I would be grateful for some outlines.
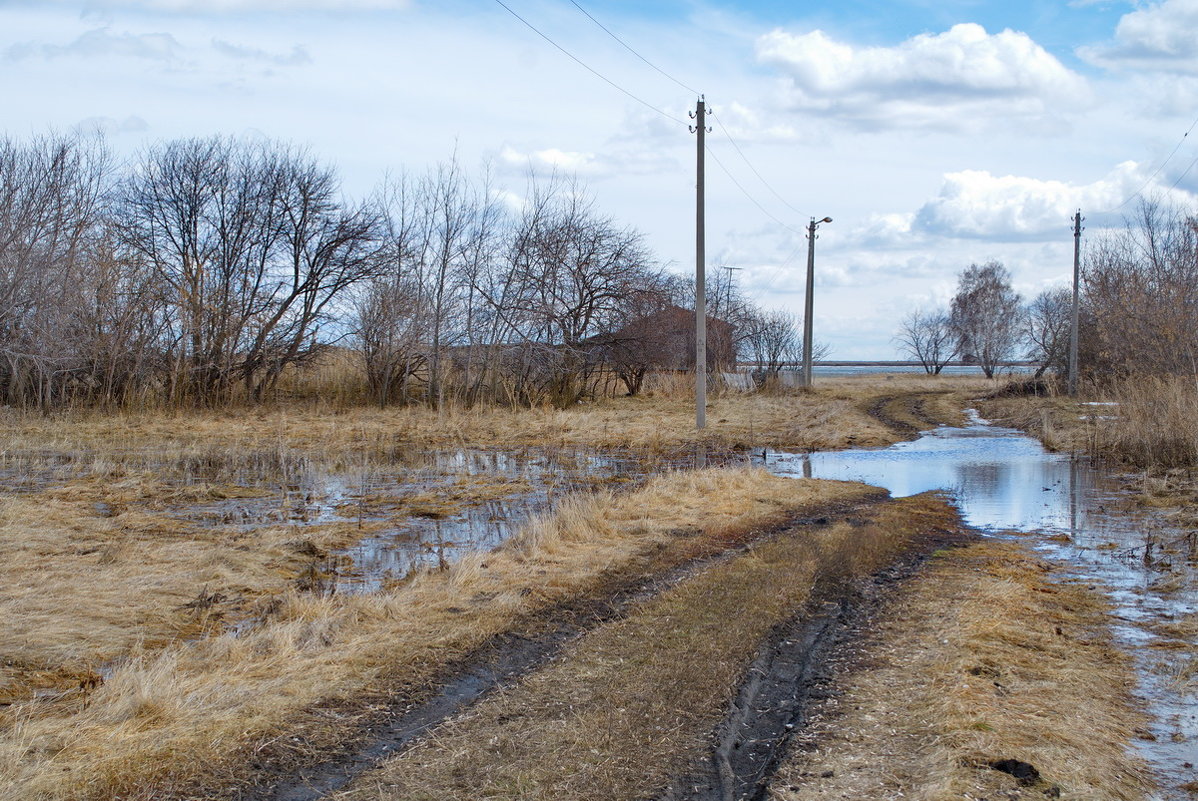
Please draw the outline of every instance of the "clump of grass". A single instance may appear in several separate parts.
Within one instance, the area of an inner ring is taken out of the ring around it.
[[[1142,468],[1187,468],[1198,466],[1198,379],[1192,376],[1142,376],[1120,382],[1113,390],[1112,396],[1118,403],[1118,424],[1103,426],[1099,431],[1096,445],[1101,455],[1126,464]]]
[[[0,765],[5,765],[10,799],[150,798],[229,765],[240,755],[285,732],[321,699],[348,699],[383,680],[399,687],[425,687],[440,669],[524,617],[541,613],[566,600],[600,594],[620,570],[643,571],[649,559],[670,563],[750,538],[753,532],[776,524],[804,508],[878,496],[870,487],[834,482],[796,482],[745,469],[691,472],[656,477],[640,490],[615,497],[604,494],[571,500],[555,514],[539,519],[497,552],[469,556],[444,571],[420,574],[401,586],[373,595],[321,597],[292,593],[277,597],[257,627],[126,657],[114,666],[105,684],[90,692],[87,705],[15,704],[5,715],[8,727],[0,739]],[[194,599],[199,588],[193,587],[174,607]]]

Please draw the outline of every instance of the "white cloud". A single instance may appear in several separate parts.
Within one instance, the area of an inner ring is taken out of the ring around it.
[[[237,60],[260,62],[283,66],[293,66],[311,63],[312,59],[304,47],[295,44],[289,53],[273,53],[257,48],[235,44],[219,39],[212,39],[212,48],[221,54]]]
[[[915,217],[915,213],[885,213],[870,215],[865,224],[859,227],[855,234],[865,246],[881,248],[900,246],[905,243],[909,244]]]
[[[727,105],[715,109],[717,124],[722,124],[730,136],[740,141],[787,142],[797,139],[799,135],[797,130],[792,125],[778,124],[768,124],[762,120],[761,114],[735,101]]]
[[[130,133],[143,133],[149,130],[150,126],[142,117],[131,115],[121,119],[105,116],[93,116],[81,120],[72,127],[73,131],[83,134],[98,133],[108,136]]]
[[[618,146],[610,152],[600,154],[592,152],[568,151],[556,148],[548,148],[536,150],[521,150],[506,144],[499,153],[499,161],[512,171],[526,171],[530,168],[537,173],[554,172],[586,178],[599,179],[619,175],[644,175],[657,173],[677,167],[672,158],[664,157],[658,153]]]
[[[1192,74],[1198,72],[1198,0],[1165,0],[1133,11],[1123,16],[1117,26],[1114,42],[1103,45],[1078,48],[1078,54],[1092,63],[1113,68],[1141,69]]]
[[[1080,208],[1093,225],[1114,224],[1120,207],[1142,187],[1144,195],[1183,203],[1192,199],[1188,193],[1169,189],[1158,175],[1145,187],[1147,175],[1144,165],[1129,161],[1121,164],[1101,180],[1083,185],[1011,175],[995,176],[986,171],[968,170],[946,174],[938,195],[920,208],[911,220],[911,230],[918,234],[1003,241],[1056,239],[1063,235],[1074,212]]]
[[[556,148],[525,152],[519,151],[509,146],[505,146],[499,156],[505,164],[514,167],[531,167],[536,170],[548,169],[568,173],[577,173],[581,175],[593,174],[602,170],[594,153],[564,151]]]
[[[1024,33],[1008,30],[989,35],[980,24],[958,24],[942,34],[921,34],[893,47],[857,47],[834,40],[819,29],[802,35],[776,30],[757,40],[757,59],[780,70],[788,80],[787,103],[796,109],[833,117],[864,127],[932,127],[952,130],[974,128],[986,118],[1016,118],[1050,123],[1063,107],[1074,108],[1089,102],[1090,91],[1084,79],[1068,69]]]
[[[113,57],[122,57],[167,62],[173,62],[180,58],[184,50],[183,46],[169,33],[144,33],[140,34],[126,33],[114,34],[106,28],[97,28],[84,33],[68,44],[62,45],[24,43],[12,45],[6,49],[4,54],[7,59],[17,61],[39,56],[48,59],[67,57],[98,59]]]

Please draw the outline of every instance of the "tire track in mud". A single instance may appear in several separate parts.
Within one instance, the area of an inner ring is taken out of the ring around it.
[[[254,752],[254,757],[239,765],[237,774],[213,786],[191,787],[169,798],[217,798],[241,801],[318,801],[349,785],[356,778],[403,751],[427,731],[467,709],[484,698],[548,663],[575,639],[626,616],[631,608],[660,594],[720,562],[736,558],[771,536],[797,526],[826,525],[841,520],[849,520],[884,501],[882,496],[864,501],[833,504],[761,531],[737,544],[616,583],[603,597],[582,598],[545,610],[516,629],[501,633],[467,657],[447,667],[436,686],[419,691],[401,691],[392,697],[369,699],[358,704],[375,708],[347,739],[331,749],[327,758],[317,763],[297,761],[287,745],[287,734],[275,738],[280,745]],[[336,717],[337,708],[326,712]]]
[[[928,399],[936,397],[937,393],[918,392],[884,396],[875,400],[866,407],[867,414],[882,423],[905,439],[914,439],[923,431],[941,424],[943,421],[927,410]]]
[[[789,530],[697,572],[636,608],[630,615],[572,642],[562,657],[477,705],[349,789],[347,800],[481,797],[547,799],[738,799],[758,797],[782,756],[793,728],[802,724],[812,703],[828,692],[830,659],[854,639],[846,633],[896,581],[916,571],[928,554],[971,537],[942,500],[927,498],[882,503],[858,518],[813,520],[810,528]]]
[[[930,554],[938,548],[958,546],[970,541],[972,534],[964,531],[931,539],[917,552],[869,577],[868,581],[836,597],[826,599],[777,630],[761,648],[749,668],[726,718],[713,735],[711,750],[661,794],[656,801],[765,801],[770,783],[786,755],[791,738],[808,724],[813,706],[835,693],[832,657],[855,644],[868,620],[877,615],[896,586],[918,575]]]

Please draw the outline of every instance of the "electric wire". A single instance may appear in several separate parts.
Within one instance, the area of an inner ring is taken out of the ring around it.
[[[539,29],[501,0],[494,0],[511,15],[563,54],[598,78],[638,103],[675,122],[689,124],[644,100],[618,84],[587,64]],[[802,236],[801,232],[784,222],[768,210],[742,185],[709,145],[705,145],[705,150],[734,185],[761,213],[791,233]],[[571,0],[573,5],[599,27],[643,62],[684,89],[695,94],[700,94],[655,65],[622,40],[577,3]],[[799,213],[766,180],[750,161],[717,116],[716,121],[722,132],[761,183],[785,205],[794,212]],[[801,245],[781,264],[780,269],[788,266],[801,247]],[[776,275],[771,284],[778,279]]]
[[[1136,197],[1140,195],[1147,186],[1158,176],[1174,157],[1185,142],[1189,135],[1198,125],[1198,118],[1196,118],[1189,128],[1183,134],[1169,155],[1143,183],[1138,189],[1122,201],[1119,205],[1101,212],[1101,214],[1112,213],[1121,209]],[[1176,187],[1198,160],[1197,157],[1170,188]]]
[[[747,199],[761,211],[765,215],[779,225],[791,232],[796,234],[800,234],[800,232],[781,220],[766,209],[757,199],[753,197],[735,177],[719,158],[709,145],[705,145],[706,151],[725,174]]]
[[[571,0],[572,5],[623,47],[647,65],[683,89],[695,95],[700,95],[698,91],[687,85],[668,73],[646,58],[598,20],[578,3]]]
[[[584,62],[537,28],[516,12],[502,0],[494,0],[510,14],[543,39],[569,58],[606,83],[638,103],[675,122],[686,125],[686,122],[649,103],[608,78]]]
[[[786,269],[788,268],[803,248],[803,244],[801,241],[788,256],[778,265],[777,270],[774,274],[764,285],[759,291],[762,292],[772,292],[775,288],[778,282],[785,274]]]
[[[623,47],[647,65],[680,87],[696,95],[700,93],[663,70],[642,55],[580,5],[576,0],[570,0],[575,7],[596,25]],[[801,215],[800,211],[792,206],[764,177],[747,156],[723,124],[718,114],[712,114],[722,133],[760,182],[791,211]],[[781,224],[785,225],[761,206],[731,174],[721,163],[721,166],[738,187],[756,206],[773,219]]]
[[[712,114],[722,133],[732,145],[741,158],[762,184],[789,209],[797,214],[803,214],[793,206],[766,180],[749,159],[731,135],[720,119],[719,114]]]
[[[1196,156],[1173,184],[1171,185],[1170,190],[1175,189],[1197,163],[1198,165],[1198,156]]]

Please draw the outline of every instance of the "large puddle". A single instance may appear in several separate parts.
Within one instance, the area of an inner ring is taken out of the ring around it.
[[[287,527],[301,544],[314,526],[341,526],[354,544],[328,553],[312,548],[313,565],[299,580],[303,589],[337,593],[371,593],[424,568],[443,568],[466,553],[495,548],[533,516],[551,511],[559,499],[574,494],[634,486],[662,470],[690,467],[693,460],[679,456],[636,454],[600,454],[581,448],[527,448],[515,450],[468,448],[429,449],[404,446],[381,452],[322,457],[288,449],[167,453],[152,450],[108,453],[101,459],[87,453],[0,453],[0,481],[8,491],[31,492],[68,487],[74,482],[99,481],[115,489],[143,481],[142,498],[130,501],[188,525],[247,531],[263,527]],[[115,513],[118,502],[96,501],[94,512],[104,517]],[[731,457],[712,458],[713,466]]]
[[[967,427],[939,427],[914,440],[883,449],[799,454],[771,453],[766,461],[770,470],[781,475],[864,481],[887,489],[897,497],[933,490],[950,491],[969,524],[998,536],[1010,531],[1031,535],[1039,551],[1072,565],[1078,576],[1103,583],[1115,603],[1119,624],[1117,633],[1136,656],[1141,694],[1156,721],[1137,746],[1159,775],[1165,788],[1157,797],[1163,801],[1194,797],[1181,786],[1195,780],[1198,761],[1198,712],[1195,707],[1194,624],[1198,614],[1193,533],[1172,524],[1164,515],[1125,511],[1124,492],[1111,477],[1067,455],[1046,452],[1039,442],[1015,430],[992,426],[974,415]]]

